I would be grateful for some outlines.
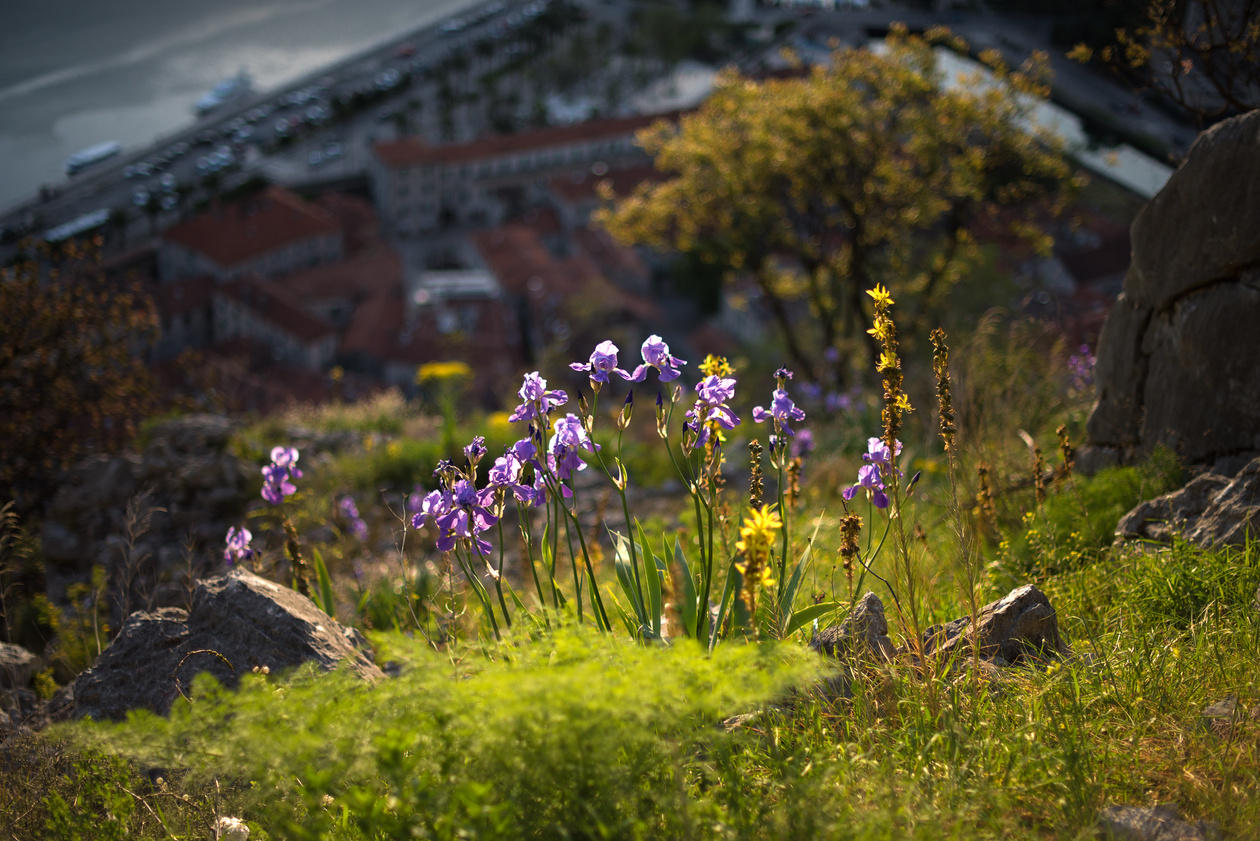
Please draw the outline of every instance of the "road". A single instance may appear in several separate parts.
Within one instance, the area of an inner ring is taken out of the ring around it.
[[[16,235],[40,235],[46,230],[102,208],[125,212],[128,221],[124,239],[132,242],[177,220],[188,208],[215,190],[229,189],[272,163],[291,173],[302,168],[327,176],[352,169],[363,171],[372,142],[397,132],[391,114],[412,99],[431,100],[435,86],[425,72],[457,53],[469,57],[472,42],[488,38],[508,44],[524,22],[537,15],[545,2],[496,2],[478,6],[458,17],[392,39],[310,75],[283,89],[254,95],[222,107],[145,149],[112,158],[67,179],[49,195],[35,196],[0,215],[0,232],[10,241],[0,246],[0,263],[11,256]],[[506,49],[470,62],[482,73],[515,54]],[[362,105],[349,114],[335,114],[335,101],[357,96]],[[476,21],[458,29],[451,20]]]

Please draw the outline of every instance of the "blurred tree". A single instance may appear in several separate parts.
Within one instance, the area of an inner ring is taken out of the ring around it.
[[[1045,57],[1015,72],[993,52],[983,56],[993,75],[946,88],[939,73],[933,44],[946,41],[957,50],[966,47],[943,30],[912,38],[899,28],[890,33],[886,50],[839,50],[828,68],[816,68],[805,77],[757,82],[724,71],[713,95],[698,112],[683,117],[679,125],[661,123],[639,136],[658,169],[675,177],[646,186],[597,217],[620,241],[691,254],[723,267],[728,278],[743,274],[754,279],[796,366],[814,380],[816,355],[846,339],[869,340],[866,290],[881,282],[908,306],[902,312],[922,318],[936,308],[979,258],[981,238],[1012,237],[1045,253],[1053,243],[1042,225],[1048,213],[1058,213],[1076,185],[1056,138],[1030,125],[1028,111],[1045,90]],[[803,302],[812,318],[801,320]]]
[[[1255,109],[1260,105],[1260,0],[1150,0],[1145,10],[1145,21],[1133,27],[1116,29],[1116,44],[1102,48],[1098,55],[1105,64],[1145,74],[1153,86],[1202,124],[1212,119]],[[1089,61],[1095,51],[1081,43],[1068,55],[1080,61]]]
[[[157,316],[151,300],[138,289],[120,290],[107,286],[98,267],[100,240],[83,249],[73,243],[62,249],[61,269],[42,278],[34,263],[26,262],[0,273],[0,462],[0,499],[15,499],[20,512],[32,511],[55,490],[59,472],[90,452],[112,450],[129,440],[139,422],[156,406],[155,387],[142,359],[157,333]]]

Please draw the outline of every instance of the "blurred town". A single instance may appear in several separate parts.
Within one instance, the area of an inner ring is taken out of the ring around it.
[[[99,241],[100,270],[113,280],[142,282],[157,304],[162,329],[151,358],[170,383],[200,377],[237,409],[266,409],[291,400],[351,399],[386,384],[414,390],[418,365],[439,360],[465,360],[478,374],[471,398],[491,404],[520,373],[552,354],[568,362],[610,335],[633,347],[650,333],[666,334],[690,357],[767,339],[772,329],[752,286],[697,284],[673,256],[622,246],[589,220],[601,203],[659,177],[635,133],[661,120],[674,121],[706,100],[718,69],[730,66],[753,78],[800,74],[839,47],[870,45],[901,20],[914,32],[944,21],[977,51],[996,47],[1016,66],[1035,50],[1049,51],[1056,79],[1046,118],[1058,124],[1076,163],[1100,185],[1063,221],[1050,258],[1014,249],[1001,258],[1016,282],[1012,298],[994,303],[1049,320],[1074,342],[1092,341],[1129,265],[1129,222],[1137,207],[1161,187],[1197,132],[1117,82],[1065,59],[1048,19],[980,11],[850,3],[689,5],[497,0],[339,63],[288,89],[254,93],[246,67],[198,101],[196,123],[152,148],[125,150],[106,139],[67,162],[68,178],[0,215],[0,267],[36,256],[43,267],[55,267],[75,242]],[[942,61],[966,65],[968,57],[942,54]]]

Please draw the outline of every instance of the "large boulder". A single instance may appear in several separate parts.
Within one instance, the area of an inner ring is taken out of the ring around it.
[[[1031,659],[1040,660],[1068,653],[1068,648],[1059,631],[1056,612],[1045,594],[1034,585],[1028,584],[1015,589],[1002,598],[983,607],[979,612],[975,631],[971,626],[971,616],[965,616],[944,624],[930,627],[924,633],[923,646],[925,654],[933,654],[946,659],[956,656],[969,656],[978,641],[979,656],[998,665],[1014,665]]]
[[[1181,489],[1140,504],[1122,518],[1116,528],[1116,543],[1136,540],[1169,542],[1177,535],[1206,548],[1224,545],[1244,546],[1249,535],[1260,535],[1260,458],[1255,458],[1233,477],[1211,472],[1201,474]]]
[[[285,587],[239,569],[221,577],[199,582],[192,596],[191,612],[172,607],[132,614],[90,670],[81,673],[73,684],[75,718],[120,719],[131,709],[144,708],[166,715],[175,699],[188,691],[196,674],[206,671],[228,686],[235,686],[242,674],[263,666],[272,672],[310,662],[327,671],[342,665],[369,682],[384,676],[372,662],[370,649],[360,633],[331,619],[309,599]]]
[[[1087,426],[1090,443],[1126,454],[1167,445],[1189,463],[1210,463],[1221,457],[1260,451],[1260,381],[1253,373],[1260,368],[1260,341],[1256,340],[1255,325],[1260,322],[1260,126],[1260,112],[1252,112],[1221,123],[1203,133],[1165,187],[1143,209],[1133,223],[1131,261],[1122,294],[1109,315],[1100,338],[1095,376],[1098,399]]]

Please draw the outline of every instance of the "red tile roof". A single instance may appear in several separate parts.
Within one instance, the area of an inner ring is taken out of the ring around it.
[[[567,300],[579,295],[599,302],[602,309],[609,313],[624,313],[639,318],[654,318],[660,313],[653,301],[628,294],[613,285],[589,256],[580,253],[563,259],[556,259],[542,242],[537,231],[530,226],[520,223],[512,223],[501,227],[472,234],[471,239],[489,269],[507,293],[536,301],[552,297]]]
[[[377,144],[375,148],[376,155],[386,166],[393,167],[430,163],[452,164],[478,160],[577,142],[622,136],[647,127],[661,120],[677,121],[680,112],[595,120],[568,125],[529,130],[515,134],[482,138],[468,143],[432,146],[415,137]]]
[[[318,197],[314,203],[332,217],[345,236],[345,251],[350,254],[379,247],[383,242],[380,233],[379,218],[371,202],[359,196],[336,192],[329,192]]]
[[[304,310],[299,300],[282,287],[255,276],[245,278],[216,286],[216,293],[235,299],[253,311],[260,317],[305,342],[314,342],[333,334],[332,326]]]
[[[198,278],[152,285],[150,291],[161,315],[167,317],[198,309],[209,305],[212,301],[215,284],[213,277],[203,276]]]
[[[574,230],[573,237],[581,251],[592,259],[603,273],[612,280],[620,281],[632,279],[645,284],[650,278],[650,271],[635,249],[615,242],[607,231],[602,228],[583,227]]]
[[[340,227],[330,214],[280,187],[270,186],[261,194],[210,210],[162,233],[164,239],[205,255],[221,267],[230,267],[299,241],[340,232]]]
[[[382,249],[330,264],[303,269],[270,281],[275,285],[284,289],[296,300],[307,301],[314,299],[336,297],[362,297],[394,289],[400,289],[403,281],[403,267],[400,255],[391,249]]]

